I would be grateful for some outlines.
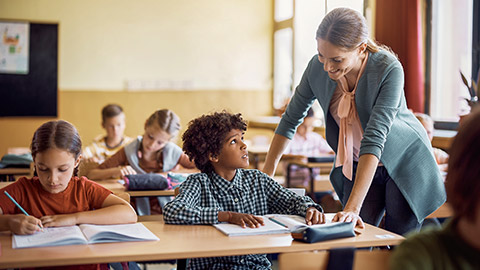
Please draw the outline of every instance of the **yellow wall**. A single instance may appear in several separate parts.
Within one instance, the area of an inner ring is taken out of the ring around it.
[[[175,111],[181,119],[183,133],[189,120],[202,114],[218,110],[226,109],[232,112],[241,112],[247,119],[259,115],[267,115],[271,113],[271,94],[266,91],[187,91],[183,92],[173,91],[151,92],[99,91],[61,91],[59,98],[59,117],[73,123],[78,129],[84,144],[88,144],[97,135],[102,133],[100,112],[102,107],[109,102],[115,102],[122,105],[127,116],[127,122],[126,135],[133,136],[143,134],[143,124],[149,115],[158,109],[169,108]],[[0,155],[5,154],[8,147],[29,146],[34,131],[44,122],[53,118],[0,118]],[[177,143],[181,144],[181,140],[177,139]],[[253,135],[253,132],[246,135]]]
[[[116,102],[123,106],[127,116],[127,134],[131,136],[142,133],[144,120],[156,109],[167,108],[174,110],[182,120],[183,129],[191,118],[215,110],[226,108],[234,112],[241,112],[247,117],[272,114],[272,80],[271,54],[272,44],[272,0],[204,0],[200,1],[182,0],[68,0],[0,0],[0,18],[26,20],[36,22],[55,22],[59,24],[59,118],[70,121],[77,126],[85,143],[89,143],[93,137],[102,132],[100,125],[100,110],[105,104]],[[8,147],[29,145],[34,130],[49,118],[10,118],[0,118],[0,155],[4,154]]]

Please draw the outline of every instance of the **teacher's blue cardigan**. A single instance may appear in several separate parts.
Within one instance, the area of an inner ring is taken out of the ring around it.
[[[373,154],[379,158],[411,207],[419,222],[442,205],[446,200],[445,186],[432,152],[431,144],[422,125],[407,108],[404,93],[404,75],[402,66],[395,56],[383,50],[375,53],[370,53],[366,67],[358,83],[355,97],[355,101],[358,113],[364,133],[361,143],[360,154]],[[337,83],[328,76],[319,60],[315,55],[310,61],[296,90],[275,132],[291,139],[296,131],[296,127],[303,121],[308,109],[313,103],[317,99],[322,107],[326,121],[326,138],[332,149],[337,150],[339,128],[329,111],[330,102]],[[342,200],[343,194],[343,180],[341,167],[331,169],[330,177],[333,187]]]

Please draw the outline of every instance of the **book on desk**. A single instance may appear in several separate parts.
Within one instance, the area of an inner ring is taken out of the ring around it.
[[[74,245],[132,241],[150,241],[159,240],[159,238],[149,230],[142,223],[135,223],[133,224],[99,225],[83,224],[76,226],[54,227],[44,228],[43,230],[30,235],[13,235],[12,240],[12,248],[19,248],[42,247],[51,246]]]
[[[293,215],[285,215],[273,214],[262,216],[265,225],[256,228],[242,227],[238,225],[226,223],[214,224],[217,229],[228,236],[236,236],[257,235],[268,234],[291,233],[293,238],[296,239],[311,243],[325,240],[355,236],[354,224],[345,222],[332,222],[333,214],[327,214],[325,224],[306,225],[304,217]]]

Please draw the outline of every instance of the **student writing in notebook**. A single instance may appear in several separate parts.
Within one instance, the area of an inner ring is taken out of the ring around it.
[[[186,131],[183,135],[183,149],[194,162],[201,173],[190,175],[180,187],[180,194],[171,202],[166,205],[164,211],[164,219],[167,224],[215,224],[221,222],[226,222],[252,228],[263,226],[263,220],[259,215],[274,214],[295,214],[304,216],[307,224],[324,223],[324,217],[321,207],[306,196],[298,196],[293,192],[281,186],[273,179],[258,170],[251,170],[245,169],[249,164],[247,147],[244,141],[244,134],[247,126],[240,114],[233,114],[225,112],[218,112],[202,116],[191,121]],[[270,269],[270,263],[265,254],[255,255],[190,259],[188,267],[192,269]]]
[[[136,213],[127,202],[113,194],[107,189],[83,177],[76,177],[76,171],[81,158],[81,139],[75,127],[66,121],[60,120],[46,122],[35,131],[31,144],[31,151],[36,172],[39,177],[27,178],[22,178],[0,190],[0,231],[10,231],[16,234],[32,234],[44,227],[52,227],[67,226],[86,223],[93,224],[110,224],[133,223],[137,221]],[[7,196],[4,191],[8,192],[29,215],[25,215]],[[97,269],[98,265],[78,266],[82,269]]]
[[[480,156],[480,124],[480,108],[476,108],[461,122],[459,130],[450,148],[449,166],[445,184],[447,192],[448,201],[452,207],[454,213],[452,219],[441,229],[431,229],[409,237],[396,248],[391,258],[390,269],[420,269],[424,270],[437,269],[480,269],[480,167],[478,163]]]

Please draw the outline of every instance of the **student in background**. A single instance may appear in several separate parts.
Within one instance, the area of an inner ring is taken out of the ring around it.
[[[432,118],[429,115],[421,113],[414,113],[417,118],[421,123],[425,129],[430,140],[431,142],[433,139],[434,123]],[[433,153],[440,170],[446,172],[448,168],[447,164],[448,164],[449,155],[444,151],[438,148],[433,147]]]
[[[301,155],[308,157],[315,157],[329,155],[333,155],[334,153],[324,138],[319,134],[313,131],[314,127],[313,125],[315,120],[313,108],[310,108],[307,113],[306,117],[304,118],[303,123],[298,126],[297,131],[291,141],[284,153],[284,154]],[[306,168],[299,168],[298,166],[292,165],[290,168],[290,184],[293,186],[307,187],[310,180],[310,169]],[[317,192],[315,195],[326,212],[337,212],[341,207],[340,203],[337,203],[333,197],[333,192]],[[314,168],[313,171],[314,175],[320,176],[320,168]],[[284,162],[284,171],[287,172],[288,162]]]
[[[106,130],[106,135],[100,135],[95,138],[92,144],[84,148],[82,154],[84,159],[92,162],[101,163],[114,154],[125,145],[132,141],[132,138],[124,135],[125,126],[125,115],[121,106],[114,104],[109,104],[102,108],[102,128]]]
[[[480,167],[478,163],[480,156],[480,124],[480,109],[477,108],[461,122],[458,132],[450,148],[449,168],[447,174],[446,185],[448,201],[451,205],[454,213],[453,218],[440,230],[429,230],[408,238],[399,246],[395,249],[390,262],[391,269],[420,269],[424,270],[435,269],[480,269],[480,173]]]
[[[171,224],[213,224],[221,222],[227,222],[245,227],[258,227],[263,225],[263,219],[258,215],[263,215],[276,213],[283,214],[295,214],[304,216],[308,224],[324,223],[324,217],[321,207],[306,196],[299,196],[283,187],[265,174],[257,170],[247,170],[249,163],[247,148],[243,140],[247,125],[240,114],[232,114],[225,112],[209,114],[190,121],[188,128],[183,135],[183,149],[194,162],[201,173],[190,175],[180,187],[180,194],[171,202],[165,206],[164,215],[165,222]],[[210,258],[189,259],[188,269],[270,269],[270,263],[265,254],[254,255]]]
[[[194,163],[190,161],[187,155],[183,153],[182,149],[171,141],[177,134],[180,129],[180,119],[172,110],[165,109],[155,111],[146,121],[144,127],[144,135],[138,137],[100,165],[97,169],[93,169],[88,173],[88,177],[95,180],[113,178],[122,178],[126,175],[135,174],[158,173],[174,170],[179,165],[188,168],[195,168]],[[137,205],[137,211],[142,209],[146,212],[138,213],[141,215],[150,213],[149,204],[143,199],[136,199],[137,204],[142,204],[143,206]],[[161,207],[169,198],[162,197],[158,197]]]
[[[51,227],[68,226],[85,223],[94,224],[109,224],[132,223],[137,222],[137,216],[131,206],[124,200],[114,195],[107,189],[83,177],[76,177],[76,170],[81,158],[81,140],[75,127],[66,121],[58,120],[45,123],[37,129],[33,136],[31,150],[35,168],[38,176],[29,179],[24,177],[0,190],[0,231],[8,230],[16,234],[32,234],[44,227]],[[27,216],[7,197],[4,191],[9,193],[30,216]],[[90,269],[90,266],[78,266],[82,269]],[[97,269],[97,265],[91,265],[91,269]]]

